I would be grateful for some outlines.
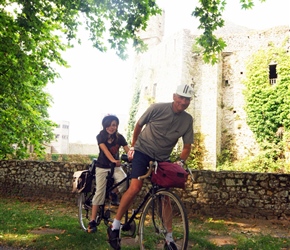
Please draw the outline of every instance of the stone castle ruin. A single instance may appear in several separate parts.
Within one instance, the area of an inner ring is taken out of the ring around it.
[[[206,150],[206,154],[203,165],[205,169],[215,169],[217,164],[217,156],[230,140],[234,144],[237,158],[241,159],[248,155],[258,152],[259,148],[246,122],[246,114],[244,110],[243,81],[247,74],[246,69],[246,63],[251,55],[271,43],[280,47],[287,36],[289,40],[289,27],[285,26],[277,27],[263,31],[254,30],[228,23],[216,33],[217,37],[222,37],[228,45],[221,54],[221,59],[216,65],[205,64],[200,54],[192,48],[197,35],[193,34],[188,30],[182,30],[168,38],[164,38],[164,12],[163,15],[153,17],[150,22],[146,31],[140,33],[140,37],[148,44],[148,52],[136,56],[134,66],[134,85],[140,87],[140,101],[136,120],[152,102],[170,102],[177,85],[184,83],[190,84],[194,87],[195,95],[187,111],[194,117],[194,131],[200,133],[205,137],[204,142]]]

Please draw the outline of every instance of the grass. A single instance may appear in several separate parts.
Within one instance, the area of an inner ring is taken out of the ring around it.
[[[86,233],[80,229],[77,219],[77,207],[66,204],[56,204],[55,202],[23,201],[16,199],[10,199],[2,198],[0,201],[0,245],[11,246],[19,248],[24,248],[42,250],[59,249],[63,250],[70,249],[93,249],[104,250],[111,249],[107,243],[106,228],[102,222],[97,233],[93,234]],[[230,229],[228,225],[222,220],[215,220],[208,218],[205,219],[197,218],[190,219],[189,249],[203,249],[205,250],[218,249],[232,250],[237,249],[241,250],[256,249],[270,250],[285,249],[290,249],[290,238],[278,238],[267,235],[249,235],[239,231],[237,225],[232,225]],[[209,239],[219,236],[230,236],[232,241],[221,246],[215,244]],[[138,249],[138,247],[123,244],[122,249],[127,250],[134,249]]]

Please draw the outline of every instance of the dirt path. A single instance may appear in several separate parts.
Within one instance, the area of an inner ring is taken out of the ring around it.
[[[208,240],[215,244],[217,246],[222,246],[231,244],[232,245],[236,245],[236,240],[230,235],[238,234],[242,234],[249,238],[253,236],[264,235],[271,235],[272,237],[283,238],[290,238],[290,220],[267,220],[251,219],[233,218],[231,219],[218,219],[223,220],[225,225],[227,225],[228,229],[227,233],[222,233],[218,231],[211,230],[211,236],[208,237]]]
[[[222,220],[228,228],[228,232],[222,233],[219,231],[211,230],[211,236],[208,237],[208,240],[217,246],[234,245],[236,244],[236,239],[230,235],[237,234],[242,234],[248,237],[259,235],[271,235],[272,237],[285,238],[290,238],[290,221],[285,219],[286,220],[270,220],[248,219],[236,218],[226,219],[221,218],[214,220],[211,222]],[[124,237],[122,240],[122,245],[138,246],[138,245],[133,238]]]

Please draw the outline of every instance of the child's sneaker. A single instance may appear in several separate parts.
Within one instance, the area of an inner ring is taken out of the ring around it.
[[[97,228],[97,224],[95,220],[92,220],[91,222],[90,220],[87,230],[88,233],[92,233],[96,232]]]

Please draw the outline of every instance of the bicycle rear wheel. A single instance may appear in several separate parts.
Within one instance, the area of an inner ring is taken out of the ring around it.
[[[153,196],[151,196],[145,205],[142,215],[140,219],[139,232],[139,237],[140,249],[144,250],[157,249],[174,249],[183,250],[187,249],[188,239],[188,220],[186,212],[184,207],[180,199],[173,193],[167,190],[160,190]],[[176,248],[174,248],[166,243],[166,235],[168,232],[172,232],[172,234]]]
[[[86,231],[87,229],[87,227],[91,217],[92,207],[92,201],[93,195],[90,191],[89,193],[80,193],[78,199],[78,220],[80,225],[82,229]]]

